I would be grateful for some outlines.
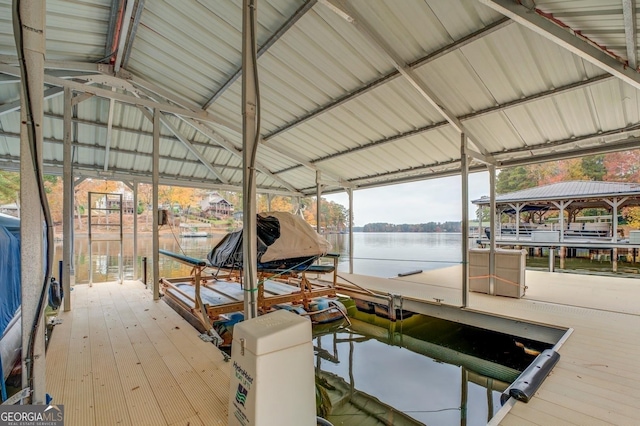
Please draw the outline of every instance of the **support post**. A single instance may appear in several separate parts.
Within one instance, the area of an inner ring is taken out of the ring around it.
[[[316,207],[316,214],[317,224],[316,229],[319,234],[321,233],[321,196],[322,192],[321,175],[321,171],[316,171],[316,196],[317,200]]]
[[[257,229],[256,206],[255,155],[259,134],[257,118],[258,114],[257,80],[256,47],[256,35],[257,9],[256,0],[243,0],[242,65],[242,103],[243,125],[243,276],[244,302],[244,312],[245,320],[251,319],[258,316],[257,295],[258,288],[257,277],[257,244],[256,235]]]
[[[44,307],[40,303],[46,303],[46,294],[42,294],[47,277],[44,273],[46,262],[43,258],[45,251],[44,229],[43,225],[46,199],[39,198],[42,166],[43,130],[43,103],[45,40],[45,1],[24,0],[14,1],[13,18],[14,34],[22,78],[20,120],[20,152],[21,256],[22,338],[22,388],[31,387],[31,404],[44,404],[46,392],[45,334]],[[48,265],[46,273],[50,272],[51,265]],[[46,244],[54,244],[49,240]]]
[[[63,302],[63,311],[71,311],[71,278],[73,251],[73,222],[74,186],[72,174],[72,137],[71,133],[72,127],[72,93],[70,88],[64,88],[63,139],[63,247],[63,263],[62,284],[64,297]]]
[[[153,165],[152,170],[152,243],[152,261],[153,265],[152,282],[153,300],[159,300],[159,216],[159,198],[158,194],[159,176],[159,148],[160,126],[160,110],[155,107],[153,115],[153,144],[152,161]]]
[[[353,249],[354,245],[353,238],[353,188],[348,188],[347,190],[349,202],[349,273],[353,275]]]
[[[549,249],[549,272],[554,272],[555,268],[555,262],[554,249],[555,248],[551,247]]]
[[[133,180],[132,184],[133,200],[133,240],[133,280],[137,280],[139,278],[138,255],[138,212],[137,214],[138,206],[138,182]]]
[[[496,221],[495,179],[495,174],[496,170],[494,165],[489,165],[490,193],[490,225],[489,270],[489,294],[494,295],[495,293],[495,255]]]
[[[467,140],[465,133],[461,133],[461,186],[462,220],[461,219],[462,234],[462,307],[466,308],[468,306],[469,288],[469,228],[469,215],[468,176],[468,157],[466,151]]]

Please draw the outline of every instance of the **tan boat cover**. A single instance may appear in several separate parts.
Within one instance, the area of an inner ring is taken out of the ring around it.
[[[302,217],[285,212],[269,212],[258,214],[263,217],[273,216],[279,221],[280,231],[280,236],[273,244],[269,246],[261,258],[261,262],[267,262],[284,259],[304,257],[308,256],[325,255],[332,247],[331,243],[315,231]]]

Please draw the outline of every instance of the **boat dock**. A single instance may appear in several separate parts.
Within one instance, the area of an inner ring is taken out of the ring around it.
[[[56,403],[65,405],[66,425],[198,425],[226,424],[230,367],[212,344],[201,341],[196,330],[164,302],[152,300],[152,294],[138,281],[126,281],[121,285],[114,282],[75,286],[72,294],[74,310],[61,313],[62,324],[55,327],[47,355],[47,389]],[[518,299],[471,293],[469,311],[500,315],[574,330],[559,350],[561,359],[529,403],[516,402],[508,413],[500,411],[492,423],[508,425],[590,424],[627,425],[640,423],[636,396],[640,390],[640,364],[638,360],[640,320],[640,288],[636,279],[611,277],[605,280],[601,277],[532,271],[526,271],[528,290],[524,298]],[[373,291],[392,292],[427,305],[459,305],[461,300],[456,285],[460,265],[407,277],[387,279],[340,273],[339,283],[348,284],[344,279]]]

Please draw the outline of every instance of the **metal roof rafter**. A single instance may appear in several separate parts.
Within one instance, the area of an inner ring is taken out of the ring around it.
[[[414,71],[368,23],[359,14],[356,10],[352,8],[345,2],[341,0],[322,0],[322,4],[327,5],[329,9],[345,19],[353,25],[365,38],[369,43],[388,58],[392,64],[399,72],[422,97],[429,102],[436,111],[442,116],[460,133],[465,133],[470,141],[476,146],[485,157],[484,161],[487,163],[492,163],[489,153],[478,137],[465,128],[455,115],[449,111],[449,110],[433,91],[420,79]]]
[[[180,116],[176,116],[224,149],[228,151],[234,156],[242,158],[242,150],[236,147],[230,142],[225,139],[206,126],[192,119],[188,119]],[[256,161],[255,165],[257,170],[267,175],[297,195],[298,190],[281,178],[272,173],[268,168]],[[222,176],[218,176],[216,172],[210,169],[223,183],[229,183]],[[185,145],[194,155],[198,156],[197,152],[192,150],[191,144]],[[141,107],[141,109],[148,119],[150,116],[150,112]],[[165,125],[167,124],[165,115],[161,113],[161,120]],[[208,165],[212,167],[206,160],[201,160],[206,167]],[[180,138],[171,127],[169,128],[179,140]],[[148,96],[153,99],[152,95],[146,94]]]
[[[259,58],[297,22],[301,18],[317,3],[317,0],[307,0],[264,44],[264,45],[260,47],[257,53],[257,58]],[[242,74],[242,68],[240,67],[213,95],[202,107],[206,111]]]
[[[205,136],[215,142],[235,156],[242,159],[242,150],[234,145],[205,125],[194,120],[183,120],[188,124]],[[294,187],[286,181],[275,174],[259,162],[255,161],[256,170],[257,170],[273,179],[297,195],[300,194],[299,190]]]
[[[462,122],[488,114],[507,110],[511,108],[540,100],[573,90],[606,81],[615,78],[609,74],[603,74],[591,78],[559,87],[504,103],[457,117]],[[443,121],[435,123],[405,132],[360,145],[360,146],[341,151],[318,158],[311,161],[312,164],[350,154],[363,150],[369,149],[440,128],[448,125],[448,121]],[[301,166],[294,166],[289,168],[277,171],[278,174],[300,167]]]
[[[163,97],[166,99],[179,105],[190,104],[188,101],[175,101],[171,95],[163,89],[159,88],[151,83],[145,81],[121,71],[119,75],[136,86],[140,87],[145,90]],[[240,135],[242,134],[241,128],[219,120],[213,120],[200,117],[194,114],[189,115],[173,113],[182,119],[188,118],[191,120],[184,120],[189,124],[193,126],[197,129],[202,125],[199,121],[218,125]],[[303,166],[315,171],[318,168],[307,161],[298,158],[291,153],[281,150],[277,150],[282,156],[299,163]],[[322,170],[326,176],[330,177],[346,187],[349,185],[344,178],[327,171]],[[206,130],[202,133],[209,133],[213,132],[207,125],[201,128]],[[227,148],[220,141],[225,139],[217,135],[216,142]],[[273,172],[269,172],[279,183],[282,179],[274,176]],[[264,169],[259,171],[267,170],[265,166],[259,166]],[[299,192],[295,188],[291,191]],[[203,114],[208,114],[205,110]],[[292,188],[290,184],[286,184]],[[0,73],[2,69],[0,66]]]
[[[622,151],[637,148],[640,141],[640,125],[625,128],[573,138],[554,141],[541,145],[518,148],[495,154],[497,167],[508,167],[531,164],[610,152]],[[415,180],[459,174],[459,166],[460,160],[449,160],[449,161],[412,167],[405,169],[371,175],[351,180],[350,182],[359,188],[364,187],[359,181],[384,178],[389,176],[410,174],[414,176],[405,179]],[[579,146],[580,142],[584,143],[600,141],[604,138],[618,136],[619,141],[593,146]],[[556,151],[546,154],[538,153],[553,149],[562,148],[571,145],[575,145],[572,149],[565,151]],[[525,158],[500,159],[515,153],[529,153]],[[486,169],[486,165],[479,165],[475,164],[469,169],[478,171]],[[402,181],[396,180],[389,182],[383,182],[384,185],[404,182],[409,180]],[[369,186],[377,186],[382,182],[371,182]],[[442,175],[446,171],[437,170],[447,168],[446,174]],[[419,173],[424,170],[428,173]],[[304,187],[303,191],[309,189]]]
[[[160,117],[160,122],[172,132],[176,137],[187,149],[193,155],[215,176],[224,184],[228,184],[230,182],[225,178],[223,177],[222,173],[217,170],[189,141],[188,138],[184,137],[180,131],[170,122],[165,114],[161,112]]]
[[[150,172],[135,171],[113,168],[107,172],[96,170],[93,166],[81,165],[74,165],[74,176],[81,178],[93,178],[123,181],[129,181],[134,179],[140,183],[151,183]],[[176,175],[160,174],[160,185],[171,185],[194,188],[210,189],[213,187],[222,190],[237,191],[242,191],[241,185],[230,185],[216,184],[196,178],[186,178]],[[62,175],[63,161],[49,160],[44,163],[43,172],[48,175]],[[4,170],[13,171],[19,170],[20,157],[4,157],[0,159],[0,169]],[[258,187],[259,193],[268,193],[285,196],[291,196],[291,193],[278,188],[264,187]]]
[[[638,68],[637,59],[637,44],[636,9],[635,0],[622,0],[623,17],[625,34],[626,47],[628,63],[631,68],[636,69]]]
[[[109,150],[114,153],[144,157],[152,157],[151,153],[122,148],[115,148],[113,147]],[[103,149],[103,146],[85,142],[76,141],[71,144],[75,149],[76,147],[96,150]],[[201,164],[200,160],[182,159],[161,154],[160,159],[168,161],[173,161],[192,164]],[[10,137],[19,139],[21,134],[17,133],[0,130],[0,136]],[[63,144],[63,140],[52,138],[44,138],[44,142],[50,144],[55,144],[59,145]],[[241,166],[219,165],[222,168],[238,171],[242,170]]]
[[[19,98],[18,100],[10,102],[0,105],[0,116],[1,116],[10,112],[17,111],[21,108],[21,101]],[[63,88],[58,87],[54,87],[45,90],[43,96],[44,100],[46,100],[57,96],[63,93]]]
[[[478,0],[482,3],[517,22],[527,28],[537,33],[574,54],[608,72],[637,89],[640,89],[640,74],[604,51],[576,35],[574,31],[563,28],[538,13],[538,9],[529,9],[511,0]]]

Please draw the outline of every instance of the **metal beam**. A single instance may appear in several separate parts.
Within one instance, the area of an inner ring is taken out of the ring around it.
[[[578,144],[581,140],[572,139],[550,142],[555,150],[548,154],[539,154],[538,151],[548,151],[550,147],[546,144],[538,146],[530,146],[503,152],[496,156],[496,166],[501,167],[510,167],[518,165],[525,165],[597,154],[637,149],[640,144],[640,136],[635,136],[616,142],[610,142],[593,146],[582,147]],[[458,175],[460,171],[460,160],[451,160],[450,161],[418,166],[400,170],[378,174],[350,180],[353,186],[360,189],[390,185]],[[599,134],[587,135],[582,140],[589,142],[607,137]],[[513,153],[527,153],[526,157],[513,159],[501,159],[501,157],[507,156]],[[470,172],[477,172],[485,170],[485,165],[475,164],[469,166]],[[301,188],[306,195],[311,195],[315,187]],[[622,138],[626,133],[625,129],[618,129]],[[629,132],[629,134],[638,133],[638,128]],[[558,151],[558,149],[566,149],[566,151]],[[384,182],[377,181],[385,178]],[[388,179],[393,176],[398,178]]]
[[[145,6],[145,0],[136,0],[136,7],[133,22],[127,38],[127,43],[124,49],[124,57],[122,63],[122,67],[126,67],[132,50],[132,48],[140,22],[142,12]]]
[[[203,110],[195,111],[187,109],[171,104],[158,102],[132,96],[113,91],[92,86],[51,76],[45,75],[44,82],[51,85],[63,87],[68,87],[78,92],[91,94],[108,99],[114,99],[120,102],[137,106],[143,106],[151,108],[157,108],[161,111],[170,113],[186,117],[195,118],[206,122],[210,122],[232,130],[237,129],[237,126],[232,125],[225,120],[216,117]],[[0,65],[0,72],[11,75],[19,75],[19,69],[15,67],[6,65]]]
[[[232,143],[216,133],[208,127],[194,120],[182,119],[188,124],[205,136],[215,142],[238,158],[242,158],[242,150],[238,148]],[[262,173],[267,175],[274,180],[295,194],[302,195],[298,190],[286,181],[278,176],[256,160],[255,165],[256,169]]]
[[[18,111],[21,107],[20,104],[21,102],[18,98],[18,100],[4,104],[0,105],[0,116],[1,116],[10,112]],[[45,100],[50,99],[59,95],[63,92],[63,88],[58,87],[54,87],[48,89],[44,91],[44,95],[43,99]]]
[[[298,10],[269,38],[257,52],[257,58],[259,58],[297,22],[301,18],[317,3],[317,0],[307,0],[304,4],[300,6]],[[207,110],[238,78],[242,75],[242,69],[240,66],[236,71],[213,95],[202,107],[203,110]]]
[[[113,74],[113,66],[106,64],[87,62],[66,61],[56,60],[45,60],[44,66],[45,70],[58,70],[75,71],[91,73],[106,74]],[[19,60],[17,56],[5,55],[0,55],[0,64],[11,66],[13,67],[18,66]],[[9,73],[9,75],[13,75],[13,73]]]
[[[104,165],[103,170],[107,172],[109,165],[109,154],[111,143],[112,129],[114,108],[115,102],[112,98],[109,101],[108,113],[107,128],[105,144],[105,152]]]
[[[121,25],[120,30],[118,37],[118,45],[116,54],[116,58],[114,64],[114,72],[118,72],[120,70],[122,62],[124,55],[124,48],[127,40],[129,29],[131,22],[131,18],[135,1],[131,0],[126,1],[126,7],[123,18],[120,24]]]
[[[134,179],[141,183],[152,183],[151,177],[149,171],[138,171],[122,169],[111,167],[109,171],[96,170],[94,165],[82,164],[74,164],[74,176],[83,179],[90,178],[116,180],[119,181],[129,181]],[[225,191],[241,192],[243,187],[239,184],[213,184],[209,181],[204,181],[200,178],[196,177],[186,177],[160,173],[160,185],[189,187],[190,188],[212,189],[213,188]],[[21,156],[3,156],[0,160],[0,170],[19,172]],[[49,160],[43,162],[43,172],[47,175],[62,176],[63,172],[63,161]],[[288,196],[299,194],[305,196],[300,192],[293,194],[278,187],[261,186],[257,188],[259,193],[270,193],[275,195]]]
[[[637,61],[637,42],[636,9],[635,0],[622,0],[623,18],[625,34],[626,47],[628,64],[632,69],[637,70],[638,66]]]
[[[602,74],[588,79],[538,93],[498,105],[489,107],[475,112],[463,115],[457,118],[462,122],[483,116],[492,113],[504,111],[514,107],[523,105],[577,89],[600,83],[615,78],[608,74]],[[331,154],[310,161],[310,163],[315,165],[320,162],[379,146],[444,127],[448,125],[448,121],[443,121],[435,123],[395,135],[387,137]],[[479,155],[477,160],[489,163],[488,159],[483,156]],[[278,171],[278,174],[300,167],[299,165],[294,167]],[[274,149],[274,147],[270,145],[270,148]]]
[[[221,182],[228,185],[229,181],[223,177],[222,173],[215,168],[206,158],[206,157],[195,148],[168,119],[164,114],[160,114],[160,120],[163,125],[167,127],[186,148]]]
[[[340,0],[322,0],[322,4],[327,5],[330,9],[351,23],[365,38],[371,45],[386,56],[394,67],[424,99],[460,133],[465,133],[470,140],[483,154],[488,156],[488,151],[481,141],[468,130],[464,128],[462,124],[454,114],[450,112],[442,101],[417,75],[414,71],[368,23],[363,18],[357,11],[344,1]]]
[[[131,149],[117,148],[111,147],[110,152],[117,154],[123,154],[139,156],[145,158],[152,157],[152,153],[143,152]],[[178,158],[165,155],[159,158],[166,161],[175,161],[186,164],[192,164],[201,165],[201,160],[194,160]],[[73,142],[71,146],[76,147],[98,150],[106,149],[104,147],[91,143],[77,142]],[[9,132],[0,130],[0,136],[10,137],[18,139],[20,137],[19,133]],[[61,145],[65,142],[59,139],[45,138],[44,142],[48,144],[54,144]],[[241,166],[221,165],[215,165],[218,167],[236,171],[241,170]],[[202,146],[207,144],[198,143]]]
[[[619,78],[636,89],[640,89],[640,74],[604,51],[596,47],[578,36],[576,31],[561,27],[555,23],[541,16],[538,9],[531,10],[511,0],[479,0],[484,4],[555,43],[587,61]]]
[[[121,8],[123,0],[111,0],[111,6],[110,10],[108,27],[106,38],[104,56],[105,54],[105,60],[111,58],[115,52],[113,44],[116,29],[118,24],[117,20],[119,15],[119,11]]]

